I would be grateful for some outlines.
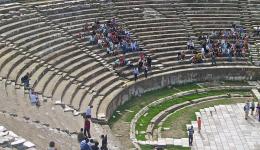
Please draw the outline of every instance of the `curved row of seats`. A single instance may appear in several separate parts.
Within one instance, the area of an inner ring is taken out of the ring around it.
[[[101,56],[107,63],[112,64],[114,60],[115,62],[116,56],[110,56],[106,54],[106,50],[102,49],[95,45],[94,46],[89,44],[87,39],[81,39],[77,36],[80,34],[78,33],[83,34],[83,26],[87,23],[89,24],[95,22],[96,18],[97,19],[102,23],[106,21],[107,21],[100,9],[100,4],[96,3],[87,3],[84,1],[79,1],[75,2],[68,2],[67,4],[59,3],[51,3],[44,5],[39,5],[35,4],[35,7],[54,23],[65,30],[74,37],[76,38],[84,45],[97,55]],[[125,57],[136,64],[138,60],[138,52],[133,52],[135,53],[127,53]],[[132,73],[128,70],[127,76],[125,71],[128,69],[125,67],[120,67],[122,68],[116,68],[117,72],[125,77],[126,77]],[[74,5],[79,5],[77,4],[81,4],[82,6],[75,9],[74,10]],[[131,37],[135,40],[138,40],[133,36]],[[138,42],[141,46],[142,48],[142,43]],[[117,20],[120,22],[121,24],[121,20]]]
[[[143,41],[145,48],[149,50],[163,67],[167,67],[176,69],[175,66],[177,67],[182,64],[186,64],[191,63],[187,60],[192,56],[190,51],[186,51],[186,41],[189,39],[187,30],[183,26],[183,20],[181,20],[179,15],[178,15],[176,7],[183,6],[188,19],[191,20],[191,24],[193,25],[192,21],[192,17],[189,17],[188,13],[194,16],[194,22],[198,22],[204,28],[199,28],[193,27],[196,31],[213,30],[213,24],[211,27],[211,24],[207,25],[207,22],[212,23],[212,20],[219,23],[214,25],[216,29],[222,25],[227,27],[224,28],[226,29],[230,28],[232,23],[233,23],[232,19],[238,19],[239,17],[232,16],[232,14],[224,20],[220,21],[219,17],[213,13],[215,10],[211,9],[214,7],[218,7],[221,13],[222,11],[224,17],[225,13],[221,10],[225,9],[231,11],[236,5],[231,7],[232,2],[227,4],[225,3],[212,3],[214,4],[206,3],[202,5],[213,7],[206,10],[211,12],[210,14],[204,14],[204,9],[199,9],[198,3],[181,3],[182,1],[175,2],[155,1],[130,1],[132,2],[117,0],[115,3],[115,7],[118,11],[119,16],[139,39]],[[158,12],[162,14],[159,18],[155,16],[154,18],[144,18],[145,8],[155,9],[153,10]],[[186,61],[182,62],[181,63],[177,61],[177,53],[183,50],[186,54]],[[235,16],[239,15],[238,8],[233,11]],[[201,12],[201,14],[197,12],[193,12],[193,8],[194,9]],[[243,64],[244,60],[240,63]],[[202,22],[199,22],[201,18]],[[224,8],[221,6],[226,6]],[[211,20],[206,20],[210,18]]]
[[[19,16],[12,16],[8,19],[1,20],[0,34],[2,38],[1,49],[1,69],[0,73],[2,77],[14,82],[17,84],[21,84],[20,78],[28,72],[29,72],[31,76],[30,84],[36,91],[42,94],[46,98],[51,98],[55,100],[62,100],[63,103],[70,105],[74,108],[84,110],[87,105],[93,103],[93,99],[102,94],[102,97],[110,93],[115,88],[117,88],[124,83],[115,75],[93,58],[86,53],[83,49],[74,44],[73,38],[64,34],[49,22],[40,14],[31,8],[21,6],[16,10],[18,15]],[[21,8],[28,10],[28,14],[20,13]],[[5,8],[6,13],[9,13],[6,7]]]
[[[204,3],[206,2],[196,3],[188,3],[182,2],[184,3],[178,3],[183,9],[185,14],[186,14],[196,32],[199,32],[210,33],[211,31],[223,29],[229,29],[233,23],[239,23],[240,21],[240,12],[237,1],[224,1],[222,2],[217,2],[219,3],[212,2]]]
[[[72,0],[68,1],[59,0],[55,1],[48,1],[28,3],[23,4],[19,3],[9,3],[0,5],[0,14],[1,19],[0,24],[0,59],[1,63],[0,68],[0,76],[21,86],[20,78],[28,72],[31,74],[31,85],[35,90],[43,95],[45,99],[59,100],[77,110],[83,111],[88,104],[92,104],[97,107],[107,98],[112,98],[125,82],[121,79],[100,62],[102,61],[111,64],[114,60],[116,56],[107,56],[106,51],[96,46],[88,44],[87,39],[83,40],[77,38],[78,33],[82,32],[83,26],[86,22],[91,23],[98,19],[103,23],[107,18],[102,15],[110,10],[100,9],[101,4],[96,2],[87,2],[82,0],[74,1]],[[143,0],[133,1],[115,0],[113,3],[113,8],[118,13],[114,15],[120,24],[124,24],[127,29],[132,33],[132,38],[138,41],[144,49],[144,53],[151,55],[153,59],[153,74],[159,73],[174,69],[182,69],[194,67],[188,60],[191,56],[191,52],[186,50],[186,42],[188,39],[188,31],[183,27],[184,22],[174,7],[183,6],[184,13],[190,22],[195,32],[206,31],[210,31],[214,29],[229,28],[232,22],[239,20],[239,10],[237,5],[237,1],[225,2],[214,1],[214,3],[202,3],[201,5],[187,0],[163,1],[152,0],[148,1]],[[226,58],[218,58],[219,65],[248,65],[247,59],[237,59],[237,61],[230,63],[226,62]],[[116,70],[121,73],[121,77],[129,79],[133,78],[131,69],[124,67],[120,67]],[[187,60],[180,62],[177,61],[177,53],[181,51],[185,51]],[[130,58],[131,61],[137,62],[139,57],[137,52],[126,54],[126,58]],[[219,17],[215,13],[216,9],[224,20]],[[100,56],[100,60],[97,60],[94,55]],[[201,66],[209,66],[211,63],[206,63]],[[251,3],[252,11],[256,11]],[[259,4],[255,0],[252,4]],[[207,15],[203,14],[207,11]]]

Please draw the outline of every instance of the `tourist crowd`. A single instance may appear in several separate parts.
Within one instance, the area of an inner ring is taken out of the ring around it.
[[[260,103],[258,102],[256,106],[254,100],[250,103],[249,101],[245,104],[244,109],[245,113],[245,117],[246,121],[248,119],[250,110],[251,110],[251,114],[252,116],[256,116],[259,122],[260,122]]]
[[[107,135],[102,135],[100,136],[101,140],[101,146],[99,146],[99,142],[93,139],[91,136],[90,129],[91,131],[91,121],[92,115],[91,117],[93,105],[89,105],[86,110],[85,113],[82,114],[84,119],[84,127],[80,129],[80,132],[78,134],[78,141],[80,144],[80,150],[108,150],[107,145]]]
[[[85,37],[85,35],[89,35],[89,43],[93,45],[97,45],[101,48],[106,50],[107,54],[115,54],[131,52],[143,50],[139,47],[137,41],[133,40],[130,35],[130,32],[117,22],[115,18],[114,18],[110,20],[109,20],[104,23],[100,23],[97,19],[93,24],[90,24],[86,23],[83,28],[83,34],[79,32],[79,36],[81,39]]]
[[[212,64],[212,65],[216,65],[216,57],[228,57],[228,61],[232,62],[232,57],[246,57],[246,53],[248,52],[249,48],[249,35],[242,26],[240,26],[233,24],[231,29],[229,30],[225,30],[213,31],[209,34],[202,34],[202,32],[198,38],[198,41],[200,46],[197,50],[194,43],[191,38],[188,40],[187,45],[187,49],[192,51],[192,57],[190,58],[190,62],[194,64],[197,63],[204,63],[206,58],[211,58]],[[185,56],[184,52],[180,53],[178,53],[177,58],[178,56],[178,60],[183,60]]]
[[[113,55],[115,56],[114,60],[112,64],[114,68],[121,66],[121,67],[125,66],[133,70],[133,74],[136,81],[138,77],[138,75],[143,71],[146,78],[148,74],[148,70],[152,70],[151,69],[152,60],[150,56],[145,56],[145,55],[137,42],[138,41],[133,40],[130,35],[130,32],[117,22],[115,18],[110,19],[104,23],[100,23],[97,19],[94,23],[90,24],[86,23],[83,27],[83,32],[79,33],[79,35],[78,35],[80,39],[85,39],[85,37],[89,36],[89,43],[92,45],[98,45],[98,47],[106,51],[107,55]],[[139,58],[138,62],[133,62],[129,59],[125,57],[127,52],[139,52],[139,54],[140,58]]]

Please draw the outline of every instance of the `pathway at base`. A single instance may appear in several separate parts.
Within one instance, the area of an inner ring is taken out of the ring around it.
[[[244,104],[239,102],[238,104],[226,105],[220,105],[208,108],[202,109],[201,108],[200,113],[196,113],[197,117],[201,115],[202,121],[202,125],[201,134],[198,133],[197,129],[197,125],[195,121],[191,122],[195,128],[194,140],[192,150],[252,150],[260,150],[260,123],[255,116],[249,115],[249,119],[245,121],[245,115],[243,110]],[[210,112],[210,111],[212,111],[212,117]]]

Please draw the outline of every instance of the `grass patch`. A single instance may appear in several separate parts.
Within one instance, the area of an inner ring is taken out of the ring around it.
[[[233,81],[229,80],[231,81],[228,80],[226,81],[224,81],[224,85],[238,86],[244,85],[242,86],[248,86],[248,82],[245,80],[237,81]]]
[[[167,150],[190,150],[190,148],[188,147],[174,146],[168,146],[164,149]],[[142,150],[152,150],[155,148],[153,146],[149,145],[140,145],[141,149]]]
[[[186,128],[186,124],[190,124],[191,122],[196,120],[196,117],[195,112],[199,112],[199,110],[205,108],[212,107],[216,105],[224,104],[224,105],[237,103],[244,102],[247,100],[243,98],[240,99],[236,98],[233,99],[224,99],[207,102],[201,103],[191,107],[187,107],[178,111],[175,112],[166,119],[162,126],[164,128],[170,128],[170,130],[164,132],[163,130],[163,135],[167,134],[166,135],[167,137],[176,138],[180,138],[187,137]]]
[[[139,97],[133,97],[124,104],[118,107],[118,109],[114,112],[112,117],[109,119],[109,123],[110,127],[112,127],[114,123],[121,119],[126,122],[131,122],[131,121],[137,112],[139,111],[145,106],[149,104],[154,101],[164,97],[172,95],[179,92],[180,91],[196,89],[200,88],[199,86],[194,83],[189,84],[176,86],[175,86],[171,88],[165,88],[148,92]],[[120,110],[120,114],[116,112]],[[133,112],[125,111],[128,110],[132,111]]]
[[[140,132],[146,131],[147,128],[150,122],[157,114],[166,109],[176,104],[182,103],[186,101],[190,101],[191,100],[205,97],[212,96],[220,95],[230,93],[240,93],[245,92],[242,90],[221,90],[217,91],[210,91],[206,93],[202,93],[190,95],[172,99],[164,102],[159,105],[150,107],[146,114],[140,117],[136,124],[136,130],[137,130],[139,134],[135,135],[138,140],[145,140],[145,134],[140,134]]]

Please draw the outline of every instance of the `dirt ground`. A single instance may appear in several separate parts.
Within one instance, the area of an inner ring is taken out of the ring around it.
[[[78,150],[79,148],[79,144],[76,139],[69,136],[65,134],[52,131],[47,128],[42,128],[33,124],[28,123],[23,120],[17,119],[15,116],[14,118],[3,114],[0,114],[0,125],[2,125],[9,130],[13,131],[16,134],[35,144],[36,144],[36,148],[40,150],[43,150],[47,148],[50,141],[55,141],[56,145],[59,150]]]
[[[121,120],[119,120],[115,123],[114,123],[112,128],[111,129],[115,136],[117,136],[120,141],[122,144],[123,145],[124,145],[126,149],[129,149],[134,148],[134,147],[130,138],[130,133],[129,135],[130,127],[130,123],[126,122],[124,122],[124,121],[120,119]]]

